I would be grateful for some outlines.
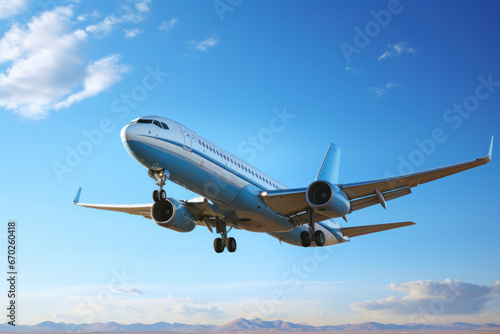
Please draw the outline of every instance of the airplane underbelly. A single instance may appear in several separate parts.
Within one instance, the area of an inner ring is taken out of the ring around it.
[[[272,236],[283,242],[297,246],[302,246],[301,242],[300,235],[303,231],[308,231],[309,229],[308,225],[302,225],[295,228],[294,230],[286,232],[274,232],[268,233]],[[339,231],[321,222],[320,222],[315,225],[316,230],[320,230],[324,233],[325,237],[325,242],[324,246],[328,246],[337,244],[342,243],[348,241],[348,239],[344,238]],[[313,239],[310,247],[317,247]]]
[[[289,231],[293,229],[293,225],[290,223],[288,218],[283,216],[268,208],[259,195],[262,190],[252,185],[246,185],[239,193],[235,199],[230,205],[226,205],[218,203],[214,203],[214,211],[219,215],[224,217],[232,223],[245,230],[255,232],[269,232],[273,231],[280,232]]]

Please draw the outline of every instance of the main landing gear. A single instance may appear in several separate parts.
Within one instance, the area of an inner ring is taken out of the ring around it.
[[[152,194],[152,195],[154,202],[159,202],[166,199],[167,195],[164,189],[163,188],[168,177],[167,176],[164,169],[163,169],[159,171],[148,170],[148,174],[152,179],[156,181],[156,185],[158,185],[159,189],[160,190],[154,190]]]
[[[233,252],[236,250],[237,246],[235,238],[231,237],[227,238],[227,233],[232,229],[232,225],[229,230],[226,230],[227,226],[226,227],[226,222],[219,220],[217,220],[215,226],[216,224],[216,232],[221,234],[221,237],[214,240],[214,250],[218,253],[222,253],[226,247],[229,252]]]
[[[300,237],[302,246],[304,247],[308,247],[310,246],[313,239],[311,238],[313,237],[316,244],[318,247],[324,246],[325,242],[325,237],[324,233],[320,230],[315,231],[315,225],[313,217],[313,212],[314,211],[310,210],[308,219],[309,221],[308,226],[309,224],[309,232],[305,231],[301,232]]]

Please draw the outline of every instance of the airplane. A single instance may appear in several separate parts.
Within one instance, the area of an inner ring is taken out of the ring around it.
[[[353,237],[413,225],[412,221],[351,227],[343,227],[333,219],[342,217],[347,223],[347,215],[360,209],[379,204],[386,210],[386,202],[409,194],[415,186],[486,164],[491,160],[493,143],[492,136],[488,156],[479,159],[430,170],[364,182],[343,184],[338,182],[341,150],[335,145],[330,144],[315,180],[306,187],[291,189],[270,176],[179,123],[166,118],[155,116],[144,116],[133,120],[122,128],[120,135],[124,147],[134,159],[148,170],[148,174],[155,182],[159,189],[152,191],[153,203],[129,205],[125,204],[96,204],[80,203],[82,188],[78,189],[73,203],[83,207],[127,213],[151,219],[159,226],[179,232],[190,232],[198,225],[206,226],[210,232],[220,234],[213,242],[215,252],[222,253],[226,247],[229,252],[234,252],[237,246],[235,238],[227,236],[232,228],[254,232],[266,233],[282,242],[303,247],[322,247],[348,242]],[[164,187],[168,179],[200,196],[186,200],[168,198]]]

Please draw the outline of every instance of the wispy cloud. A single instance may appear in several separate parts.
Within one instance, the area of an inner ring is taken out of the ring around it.
[[[103,37],[109,35],[119,24],[126,23],[137,23],[142,21],[146,18],[150,11],[151,0],[136,0],[131,7],[128,3],[120,6],[120,15],[116,14],[112,14],[105,17],[102,21],[92,25],[87,26],[86,31],[90,33],[96,34],[98,36]]]
[[[353,73],[358,75],[362,73],[362,71],[356,68],[354,68],[352,67],[348,66],[344,68],[346,69],[344,70],[349,71]]]
[[[205,302],[193,300],[190,297],[184,298],[175,297],[169,294],[165,300],[168,306],[167,310],[172,313],[184,316],[192,316],[202,314],[209,317],[214,319],[219,318],[225,313],[215,306],[209,304]]]
[[[187,42],[186,44],[190,51],[183,54],[181,59],[185,59],[189,57],[199,58],[201,53],[204,53],[218,45],[219,38],[217,34],[212,34],[212,35],[203,40],[199,41],[193,40]]]
[[[102,16],[101,15],[99,11],[94,9],[91,13],[87,13],[79,15],[77,18],[78,21],[83,22],[90,18],[93,19],[97,20],[98,19]]]
[[[388,82],[383,88],[379,87],[373,86],[369,88],[369,92],[378,98],[382,97],[386,94],[387,94],[389,90],[395,87],[401,87],[401,85],[390,82]]]
[[[145,13],[150,12],[150,7],[149,7],[152,1],[150,0],[139,0],[135,2],[135,6],[138,11],[142,13]]]
[[[27,4],[27,0],[9,0],[7,1],[5,0],[0,2],[0,19],[4,19],[15,15],[20,13],[21,12],[26,8]]]
[[[108,289],[112,292],[119,294],[141,295],[144,295],[144,293],[140,290],[130,287],[119,287],[109,286]]]
[[[381,60],[392,57],[399,56],[405,53],[409,53],[411,54],[415,53],[415,49],[407,46],[407,43],[401,42],[402,43],[390,44],[388,45],[388,49],[380,56],[378,58],[379,61],[383,61]]]
[[[74,10],[73,6],[58,7],[34,17],[26,24],[15,23],[0,39],[0,64],[5,63],[8,67],[0,76],[0,107],[13,111],[26,118],[33,119],[39,119],[48,116],[50,110],[66,108],[77,102],[96,95],[110,87],[122,79],[121,74],[125,73],[131,69],[127,66],[119,64],[120,55],[108,55],[100,59],[88,63],[85,50],[90,38],[88,30],[79,29],[73,30],[73,20]]]
[[[178,18],[173,18],[170,20],[162,22],[159,26],[159,30],[163,31],[167,33],[171,31],[178,22]]]
[[[139,34],[143,33],[143,31],[137,28],[133,28],[131,29],[124,29],[124,37],[130,39],[137,37]]]
[[[218,44],[218,35],[215,34],[201,41],[190,40],[187,44],[192,50],[197,51],[204,52],[214,47]]]
[[[359,302],[351,304],[351,309],[359,312],[368,313],[378,317],[405,316],[416,314],[439,306],[439,315],[466,315],[477,314],[483,310],[487,303],[500,293],[500,281],[496,281],[493,285],[489,286],[446,279],[442,282],[429,280],[423,281],[416,281],[400,284],[390,284],[389,288],[393,291],[406,294],[404,297],[396,296],[392,296],[382,299]]]

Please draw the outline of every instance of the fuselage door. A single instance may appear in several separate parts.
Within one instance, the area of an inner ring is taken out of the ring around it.
[[[188,129],[183,126],[184,125],[179,124],[181,131],[183,135],[184,141],[183,148],[189,151],[191,151],[192,143],[192,137]]]

